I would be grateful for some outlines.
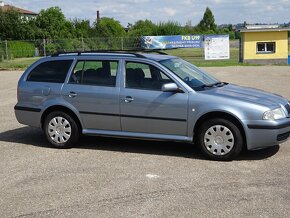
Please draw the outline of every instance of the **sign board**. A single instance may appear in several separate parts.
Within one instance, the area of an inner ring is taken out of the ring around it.
[[[205,35],[204,38],[204,46],[205,60],[210,60],[229,59],[230,57],[230,52],[229,39],[229,35]]]
[[[147,49],[160,49],[181,48],[202,48],[202,35],[177,35],[173,36],[145,36],[141,37],[141,44],[142,48]]]

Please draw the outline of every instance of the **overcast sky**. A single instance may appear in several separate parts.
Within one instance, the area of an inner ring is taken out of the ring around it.
[[[88,19],[93,22],[96,17],[96,10],[100,11],[101,16],[113,18],[120,21],[123,26],[127,26],[128,23],[135,23],[135,21],[142,19],[149,19],[156,23],[162,21],[176,21],[183,25],[190,20],[192,25],[196,25],[202,17],[206,7],[209,6],[213,13],[217,24],[224,24],[231,23],[233,24],[246,22],[249,23],[286,23],[290,22],[290,0],[240,0],[238,1],[232,0],[149,0],[81,0],[77,1],[71,0],[4,0],[5,3],[26,9],[36,12],[54,6],[59,6],[67,18],[75,18]]]

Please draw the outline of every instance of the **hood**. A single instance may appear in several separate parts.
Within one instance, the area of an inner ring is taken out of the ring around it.
[[[234,100],[238,100],[256,104],[264,106],[271,108],[279,107],[281,105],[285,106],[288,102],[288,100],[278,95],[260,90],[252,88],[238,86],[238,85],[229,84],[222,87],[216,87],[203,91],[204,94],[209,94],[214,96],[227,98],[227,99],[231,98]]]

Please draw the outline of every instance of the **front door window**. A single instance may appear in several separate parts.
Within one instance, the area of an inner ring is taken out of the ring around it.
[[[157,68],[154,66],[146,64],[133,62],[127,62],[126,65],[126,88],[141,89],[150,90],[161,91],[161,88],[163,84],[172,82],[172,80],[166,75]]]

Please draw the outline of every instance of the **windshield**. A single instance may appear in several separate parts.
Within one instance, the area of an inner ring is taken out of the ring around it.
[[[192,88],[195,90],[199,90],[204,88],[207,87],[212,87],[215,85],[220,85],[225,83],[222,83],[218,80],[206,73],[192,64],[183,60],[179,58],[175,58],[177,59],[169,59],[160,61],[161,64],[170,70],[174,73]]]

